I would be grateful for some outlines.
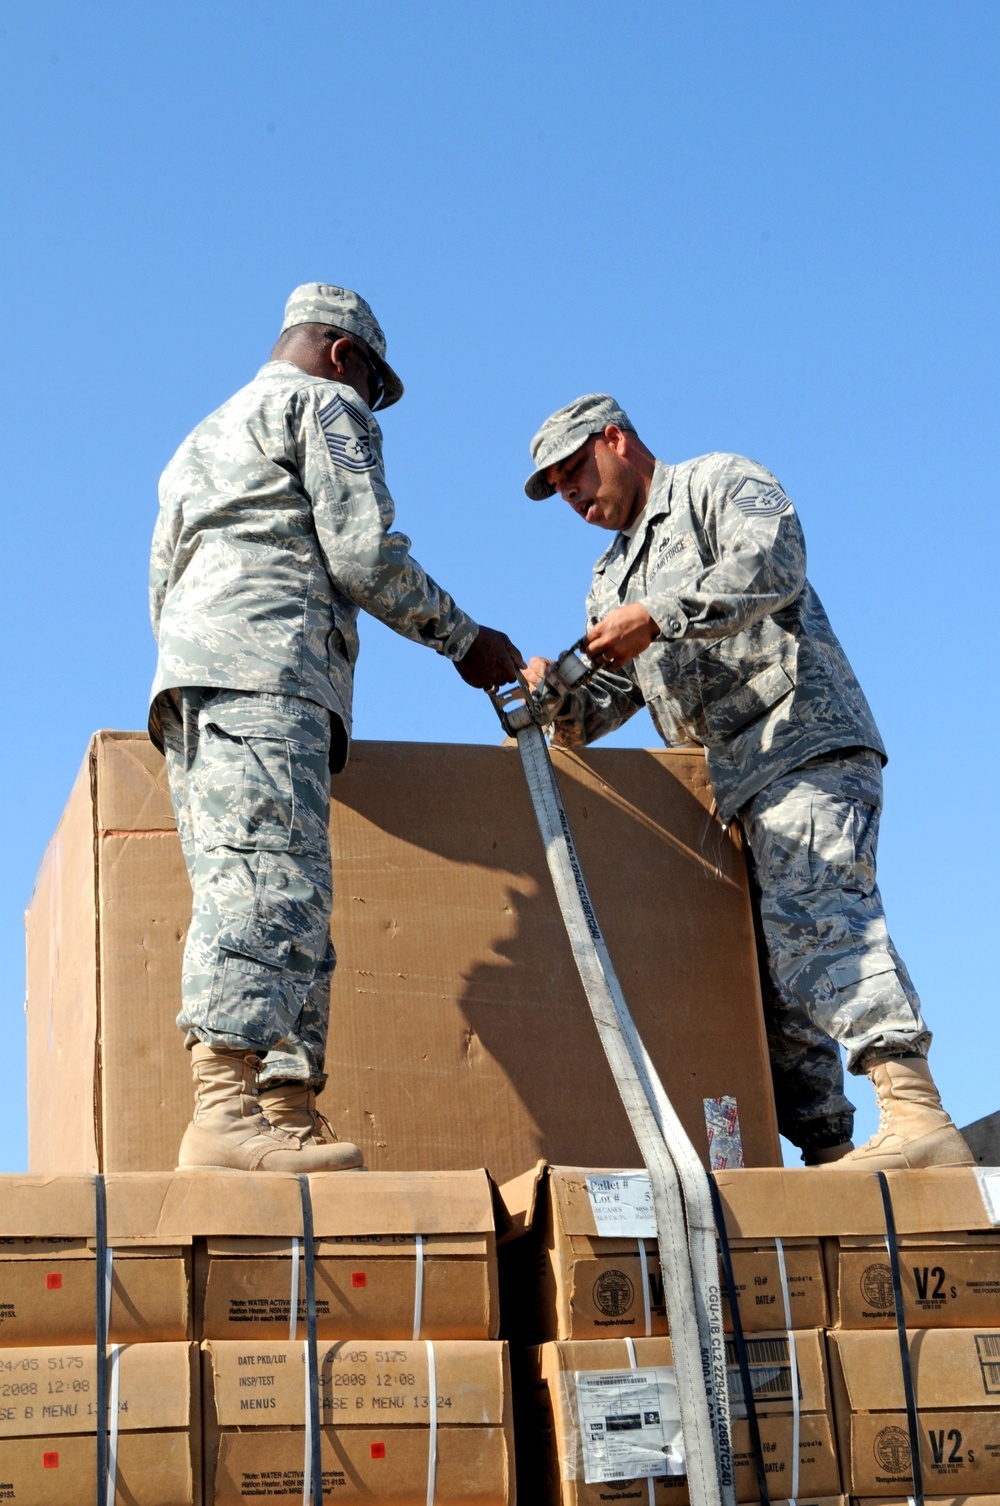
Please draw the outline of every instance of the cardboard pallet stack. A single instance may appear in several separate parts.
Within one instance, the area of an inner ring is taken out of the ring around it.
[[[110,1175],[106,1181],[111,1302],[108,1419],[113,1499],[132,1506],[238,1506],[261,1499],[301,1503],[307,1467],[306,1296],[301,1194],[298,1178],[204,1173]],[[506,1505],[515,1498],[508,1346],[498,1340],[497,1274],[491,1188],[484,1172],[311,1177],[323,1489],[328,1498]],[[93,1178],[4,1178],[0,1234],[0,1494],[21,1506],[90,1506],[96,1480],[95,1211]]]
[[[687,1502],[666,1315],[645,1174],[542,1166],[501,1189],[511,1217],[508,1241],[500,1251],[505,1328],[512,1341],[519,1467],[552,1506],[593,1506],[610,1501]],[[914,1486],[882,1200],[872,1172],[740,1170],[718,1173],[761,1438],[763,1466],[773,1500],[912,1498]],[[1000,1173],[961,1169],[890,1174],[926,1497],[996,1496],[1000,1486]],[[728,1344],[738,1501],[760,1499],[734,1344]]]
[[[338,967],[332,999],[326,1111],[339,1133],[363,1146],[369,1174],[313,1179],[322,1485],[327,1498],[505,1505],[515,1499],[509,1361],[499,1333],[495,1240],[485,1167],[506,1179],[543,1157],[632,1162],[636,1149],[590,1017],[554,896],[515,749],[359,743],[332,793]],[[112,1457],[118,1506],[233,1506],[253,1500],[301,1501],[307,1471],[303,1220],[295,1178],[171,1173],[191,1106],[190,1066],[175,1025],[190,898],[161,758],[141,734],[97,733],[39,874],[27,919],[30,1171],[1,1215],[0,1340],[10,1361],[0,1399],[0,1497],[25,1506],[72,1506],[95,1498],[94,1173],[106,1177],[112,1268]],[[721,1103],[738,1116],[747,1163],[773,1166],[779,1157],[745,864],[737,836],[718,825],[702,759],[695,752],[600,751],[555,758],[596,906],[642,1034],[692,1138],[707,1151],[706,1115]],[[78,1305],[40,1303],[36,1274],[59,1277]],[[72,1360],[72,1400],[62,1401],[58,1359]]]

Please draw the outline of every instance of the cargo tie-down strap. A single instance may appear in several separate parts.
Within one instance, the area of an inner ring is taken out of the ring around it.
[[[677,1386],[691,1506],[732,1506],[736,1499],[715,1227],[708,1177],[666,1093],[632,1019],[591,903],[541,725],[540,713],[527,684],[520,676],[518,687],[490,692],[505,732],[515,738],[566,931],[595,1024],[649,1176]]]
[[[315,1247],[312,1204],[308,1176],[299,1175],[302,1214],[307,1336],[304,1342],[305,1384],[306,1389],[303,1506],[323,1506],[319,1367],[318,1361],[316,1291],[315,1278]]]
[[[96,1506],[113,1506],[116,1488],[118,1413],[118,1358],[117,1345],[112,1359],[111,1440],[109,1434],[108,1346],[113,1268],[113,1252],[108,1246],[107,1229],[106,1189],[104,1176],[98,1172],[94,1179],[95,1209],[95,1355],[96,1395]]]

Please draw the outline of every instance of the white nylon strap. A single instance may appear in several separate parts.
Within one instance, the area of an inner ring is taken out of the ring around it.
[[[791,1486],[789,1496],[789,1506],[794,1506],[799,1487],[799,1464],[801,1411],[796,1344],[792,1323],[789,1292],[782,1240],[776,1237],[775,1242],[789,1351],[793,1417],[791,1472]]]
[[[413,1340],[417,1342],[420,1338],[424,1290],[424,1237],[419,1234],[415,1236],[416,1255],[415,1268],[415,1284],[413,1334]]]
[[[433,1506],[436,1489],[437,1449],[438,1441],[438,1412],[435,1352],[433,1342],[426,1341],[428,1372],[429,1421],[428,1466],[426,1506]]]
[[[295,1342],[297,1335],[297,1323],[299,1300],[299,1286],[301,1241],[299,1237],[292,1237],[290,1300],[289,1340]]]
[[[304,1405],[305,1426],[304,1434],[303,1506],[311,1506],[312,1486],[312,1421],[310,1401],[310,1375],[311,1359],[308,1338],[303,1341]]]
[[[644,1320],[644,1337],[651,1337],[651,1310],[648,1265],[644,1239],[641,1238],[637,1240],[641,1274],[643,1300]]]
[[[636,1355],[632,1338],[629,1336],[625,1336],[625,1341],[629,1358],[630,1368],[634,1370],[638,1368]],[[649,1506],[655,1506],[655,1489],[653,1477],[647,1477],[647,1489]],[[643,1241],[639,1241],[641,1247]]]
[[[117,1490],[117,1454],[119,1425],[120,1383],[120,1344],[111,1346],[110,1362],[109,1412],[110,1414],[106,1506],[114,1506]],[[98,1353],[98,1363],[102,1362],[102,1355]]]

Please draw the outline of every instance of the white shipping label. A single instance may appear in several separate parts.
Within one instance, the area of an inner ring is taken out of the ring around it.
[[[675,1374],[672,1367],[655,1367],[611,1372],[579,1371],[574,1375],[585,1478],[587,1484],[670,1475],[684,1475],[685,1466]]]
[[[636,1239],[657,1238],[657,1231],[648,1171],[636,1171],[609,1175],[589,1174],[586,1179],[588,1194],[598,1235]]]
[[[977,1178],[988,1216],[994,1225],[1000,1224],[1000,1167],[978,1167],[976,1171]]]

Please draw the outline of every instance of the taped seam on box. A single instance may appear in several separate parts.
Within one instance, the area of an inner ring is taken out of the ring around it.
[[[428,1340],[426,1344],[428,1369],[429,1420],[428,1463],[426,1506],[433,1506],[436,1488],[437,1447],[438,1441],[438,1411],[436,1381],[436,1360],[433,1342]]]
[[[792,1324],[789,1292],[782,1239],[776,1236],[775,1245],[789,1351],[793,1427],[791,1457],[791,1487],[789,1493],[789,1506],[794,1506],[799,1490],[801,1411],[800,1387],[795,1336]]]

